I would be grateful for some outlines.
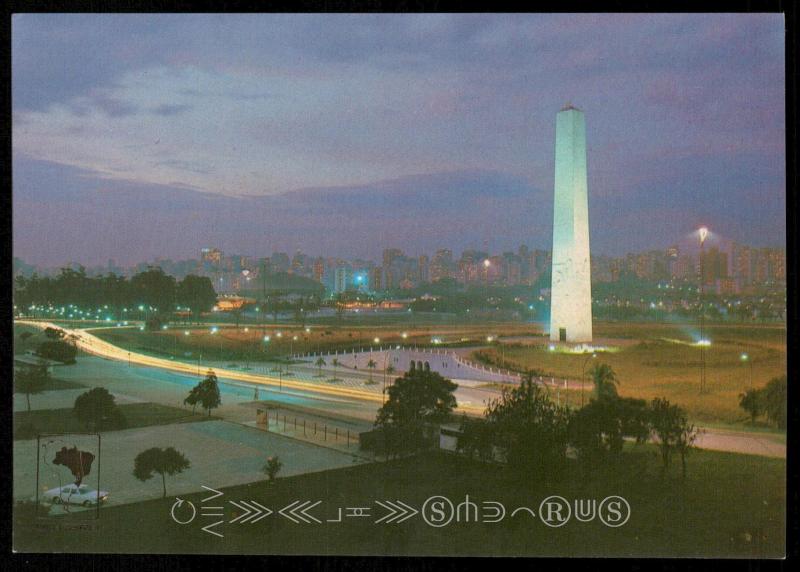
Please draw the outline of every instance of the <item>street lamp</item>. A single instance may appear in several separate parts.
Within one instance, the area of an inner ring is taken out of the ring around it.
[[[709,232],[706,226],[698,228],[698,232],[700,243],[700,287],[699,291],[700,305],[700,337],[701,341],[700,345],[701,363],[700,393],[704,393],[706,389],[705,358],[705,347],[704,322],[704,284],[705,280],[704,265],[705,261],[704,252],[704,244]]]
[[[747,353],[741,353],[740,360],[744,363],[749,363],[749,386],[752,390],[753,382],[753,365],[752,361]]]
[[[582,369],[581,382],[581,407],[585,406],[584,405],[584,391],[585,371],[585,367],[589,360],[597,357],[597,353],[593,353],[589,356],[587,356],[583,363]]]

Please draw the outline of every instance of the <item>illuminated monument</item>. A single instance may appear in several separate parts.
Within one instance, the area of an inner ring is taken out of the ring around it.
[[[568,104],[557,114],[556,125],[554,214],[553,235],[550,340],[572,342],[592,342],[592,324],[587,182],[585,125],[584,112]]]

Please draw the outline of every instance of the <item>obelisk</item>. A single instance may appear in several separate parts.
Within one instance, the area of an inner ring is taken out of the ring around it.
[[[569,343],[592,342],[592,321],[588,211],[585,124],[584,113],[570,104],[557,113],[556,124],[554,205],[551,298],[550,339]]]

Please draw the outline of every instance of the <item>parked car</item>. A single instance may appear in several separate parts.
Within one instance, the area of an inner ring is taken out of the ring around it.
[[[108,495],[108,491],[99,491],[92,489],[87,485],[82,485],[78,486],[71,484],[49,490],[44,493],[44,500],[57,504],[65,503],[68,504],[76,504],[86,506],[92,506],[97,504],[99,498],[100,502],[107,502]]]

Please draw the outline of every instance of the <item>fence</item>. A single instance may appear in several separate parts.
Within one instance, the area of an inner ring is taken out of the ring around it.
[[[256,427],[268,431],[294,438],[324,444],[331,446],[354,450],[358,449],[358,432],[356,431],[319,421],[293,415],[282,414],[266,409],[257,409]]]

